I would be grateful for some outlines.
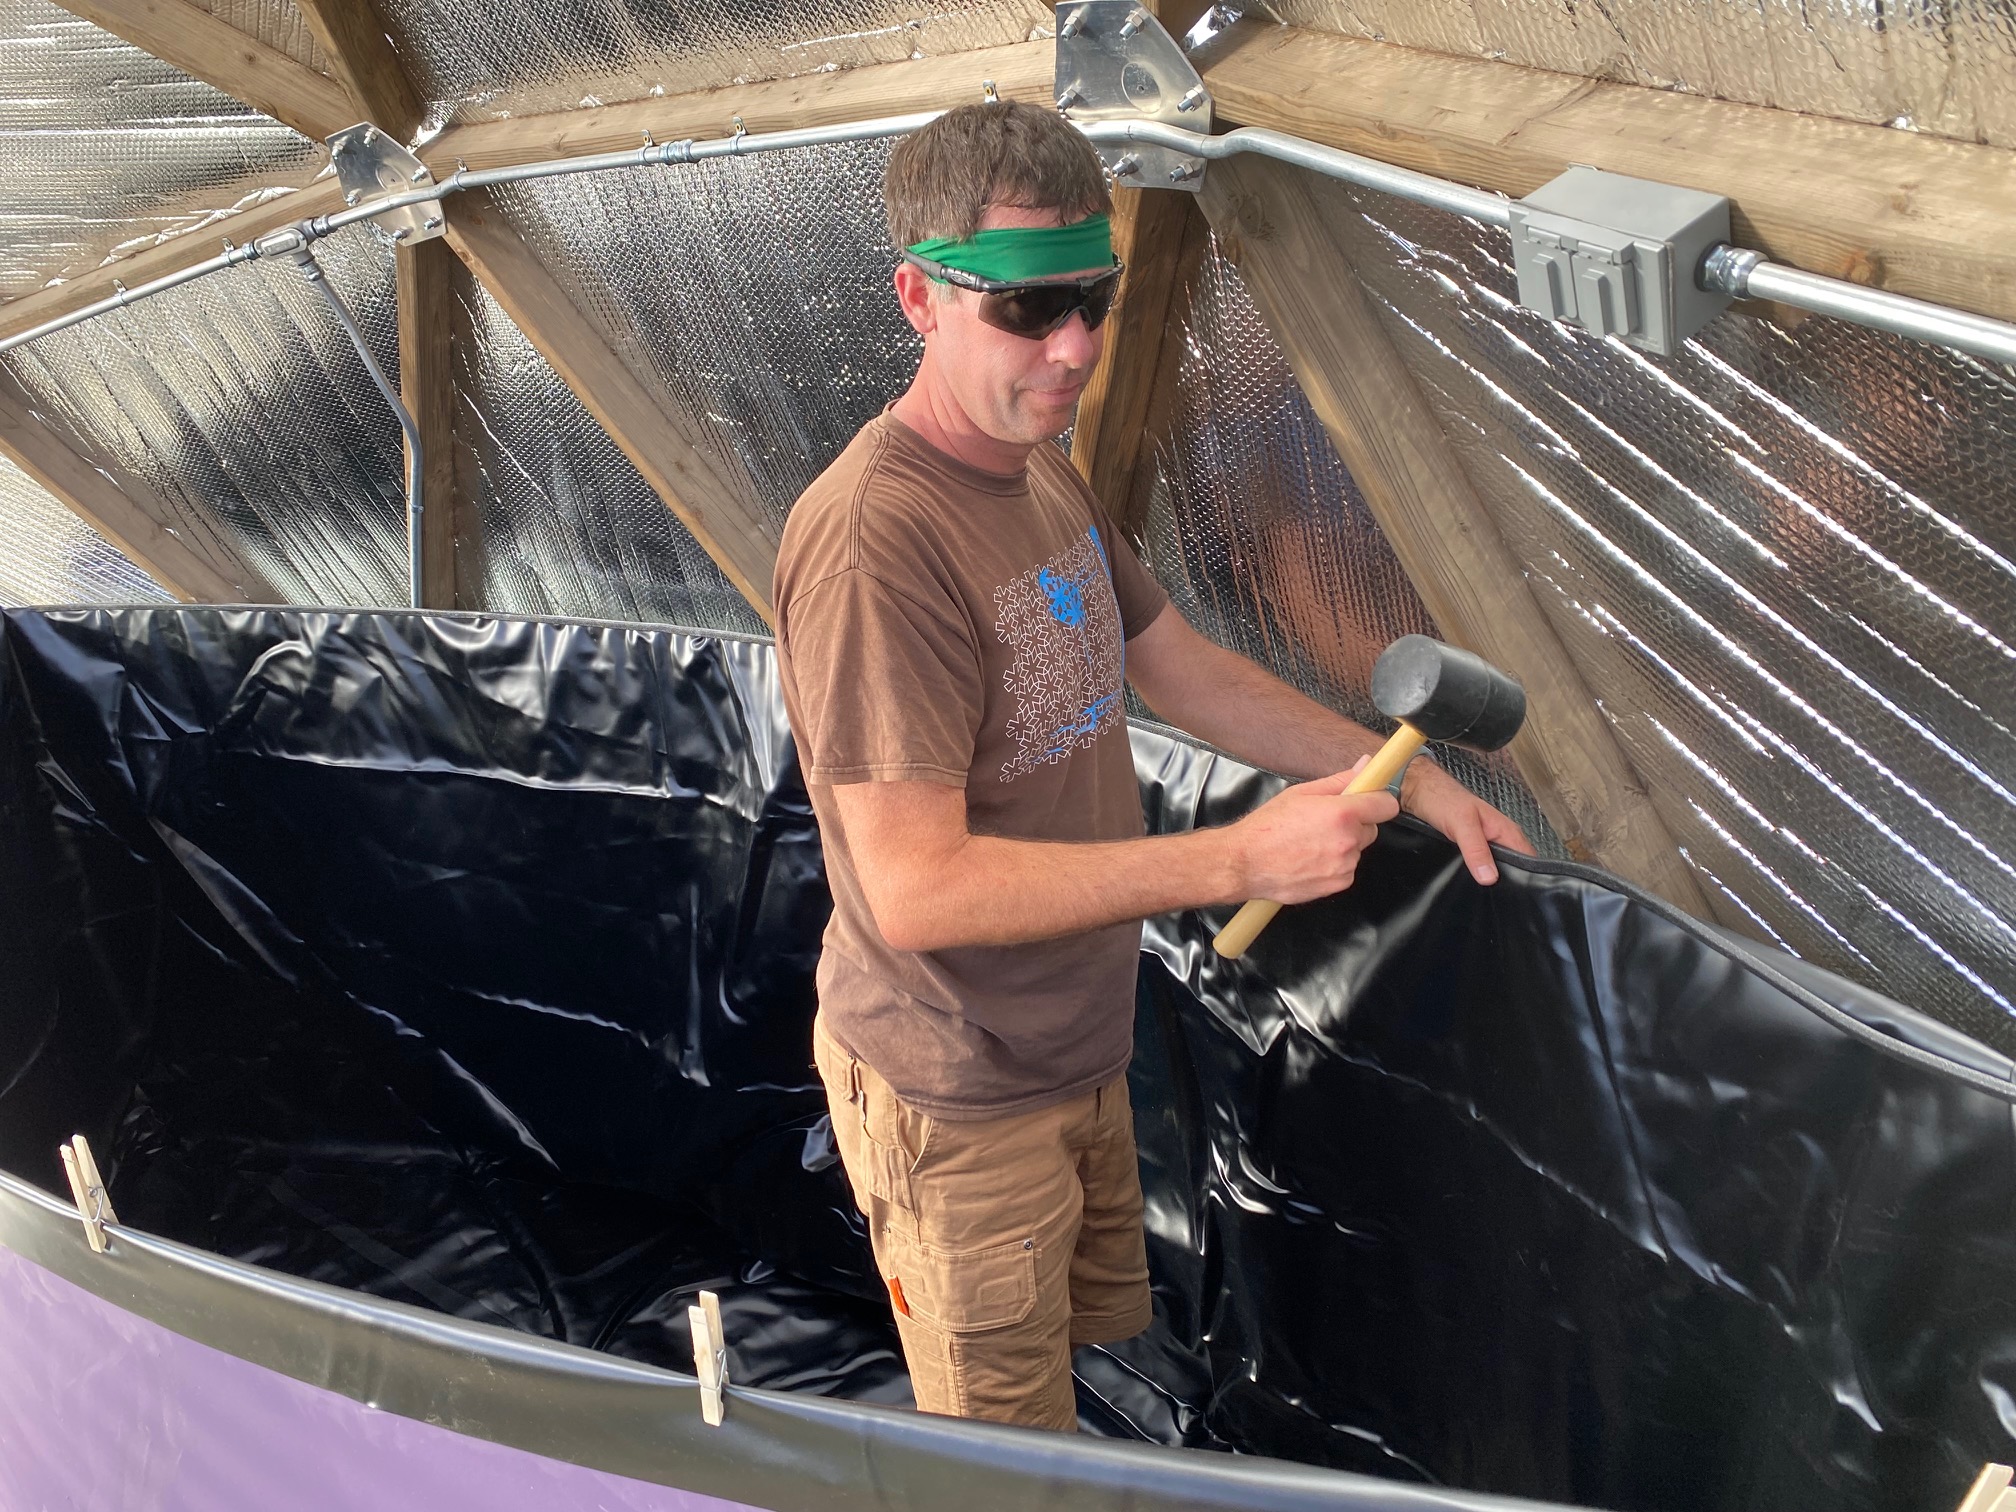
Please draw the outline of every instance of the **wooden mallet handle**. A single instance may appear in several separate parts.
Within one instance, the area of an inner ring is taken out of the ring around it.
[[[1346,795],[1374,792],[1387,788],[1425,744],[1427,736],[1404,721],[1345,790]],[[1282,907],[1280,903],[1256,898],[1246,903],[1213,941],[1215,952],[1229,960],[1241,957]]]

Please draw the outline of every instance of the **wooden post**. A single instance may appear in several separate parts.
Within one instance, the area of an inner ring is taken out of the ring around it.
[[[1212,165],[1202,207],[1227,246],[1323,424],[1445,638],[1502,666],[1526,687],[1529,721],[1509,748],[1520,772],[1572,855],[1603,866],[1701,918],[1710,917],[1705,897],[1514,558],[1452,452],[1451,445],[1363,293],[1346,250],[1329,227],[1312,177],[1278,163],[1247,157]]]
[[[1175,414],[1184,349],[1176,335],[1187,317],[1192,281],[1208,255],[1212,229],[1194,200],[1180,218],[1175,249],[1175,266],[1170,276],[1159,350],[1155,361],[1138,373],[1143,388],[1140,426],[1133,436],[1131,465],[1102,474],[1114,492],[1100,494],[1119,529],[1138,541],[1146,537],[1158,468],[1153,442],[1170,430]],[[1115,430],[1109,421],[1100,426],[1111,437]]]
[[[1107,323],[1104,355],[1079,401],[1072,441],[1072,460],[1121,528],[1137,534],[1142,522],[1131,518],[1133,480],[1145,448],[1151,397],[1165,363],[1181,360],[1180,345],[1164,340],[1170,328],[1173,296],[1181,273],[1183,246],[1192,222],[1200,220],[1193,195],[1183,191],[1115,188],[1113,217],[1115,252],[1127,266],[1122,300]]]
[[[424,502],[422,554],[422,605],[432,608],[478,607],[479,584],[463,582],[457,553],[481,551],[480,527],[469,500],[457,490],[454,453],[454,399],[451,337],[452,277],[457,258],[443,239],[397,250],[397,288],[401,395],[414,418],[422,440],[422,498]]]
[[[469,550],[480,550],[480,523],[456,485],[451,320],[453,252],[442,239],[401,247],[395,253],[401,396],[420,433],[423,456],[421,499],[423,506],[421,604],[431,608],[477,607],[475,585],[459,582],[458,555],[466,541]],[[410,141],[424,123],[425,103],[389,40],[385,18],[373,0],[297,0],[303,19],[321,44],[352,104],[353,118],[371,121],[399,141]]]
[[[1201,221],[1193,193],[1182,191],[1115,186],[1113,193],[1114,251],[1127,268],[1122,301],[1108,322],[1104,357],[1079,401],[1072,441],[1072,460],[1109,513],[1126,533],[1138,536],[1145,524],[1145,498],[1136,503],[1134,481],[1146,447],[1150,406],[1164,367],[1181,359],[1179,348],[1164,341],[1173,324],[1171,300],[1185,270],[1183,247]],[[1211,0],[1144,0],[1145,5],[1179,42],[1210,5]]]

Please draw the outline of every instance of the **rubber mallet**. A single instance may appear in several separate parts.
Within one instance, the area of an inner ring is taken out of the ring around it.
[[[1499,750],[1516,736],[1523,724],[1527,705],[1523,689],[1507,675],[1474,654],[1419,635],[1407,635],[1391,644],[1375,664],[1371,688],[1374,705],[1380,712],[1399,721],[1399,727],[1346,789],[1347,795],[1374,792],[1388,787],[1429,740],[1460,744],[1479,751]],[[1280,903],[1258,899],[1247,902],[1212,942],[1219,955],[1235,959],[1242,955],[1282,907]]]

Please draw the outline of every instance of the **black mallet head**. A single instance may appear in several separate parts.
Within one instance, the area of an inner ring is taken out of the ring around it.
[[[1381,713],[1411,725],[1433,741],[1454,743],[1482,751],[1500,750],[1519,733],[1527,710],[1523,689],[1507,675],[1474,654],[1417,634],[1396,639],[1375,663],[1371,687],[1373,702]]]

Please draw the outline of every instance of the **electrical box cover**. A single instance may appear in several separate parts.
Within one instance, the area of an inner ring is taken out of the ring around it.
[[[1726,197],[1577,166],[1513,205],[1510,222],[1521,305],[1599,335],[1615,335],[1643,349],[1668,355],[1728,305],[1729,297],[1701,291],[1696,275],[1709,249],[1730,239],[1729,207]]]

